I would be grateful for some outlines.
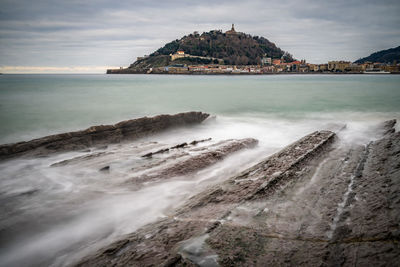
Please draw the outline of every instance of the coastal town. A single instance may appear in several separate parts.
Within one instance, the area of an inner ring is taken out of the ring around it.
[[[141,73],[154,74],[276,74],[295,73],[300,74],[304,73],[347,74],[400,74],[400,63],[395,62],[391,64],[375,62],[366,62],[361,64],[348,61],[330,61],[324,64],[314,64],[306,62],[306,60],[286,62],[283,57],[279,59],[273,59],[266,55],[261,60],[261,64],[257,65],[225,65],[223,60],[214,58],[195,56],[185,53],[185,51],[179,51],[169,56],[172,63],[177,59],[188,58],[196,58],[204,60],[209,60],[212,64],[193,65],[183,64],[171,64],[167,66],[150,68]],[[121,67],[120,69],[111,69],[107,70],[107,74],[120,73],[134,73],[128,68],[125,69]],[[148,55],[137,59],[138,60],[146,59]]]

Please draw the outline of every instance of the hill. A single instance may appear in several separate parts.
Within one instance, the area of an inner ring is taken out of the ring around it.
[[[364,58],[359,59],[354,63],[376,62],[385,63],[392,63],[395,61],[400,62],[400,46],[398,46],[398,47],[385,50],[382,50],[374,53],[369,56]]]
[[[290,62],[294,60],[290,54],[282,50],[264,37],[254,36],[236,31],[232,25],[232,29],[224,33],[220,30],[214,30],[200,34],[196,32],[193,33],[168,43],[145,58],[140,58],[128,68],[141,69],[145,69],[151,67],[158,67],[170,65],[172,61],[170,55],[181,51],[195,57],[183,57],[174,60],[173,64],[179,63],[182,64],[209,64],[216,63],[228,65],[254,65],[261,64],[262,58],[267,57],[275,59],[284,57],[285,61]]]

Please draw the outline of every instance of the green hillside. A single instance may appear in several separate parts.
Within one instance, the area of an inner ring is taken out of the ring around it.
[[[398,47],[385,50],[382,50],[374,53],[369,56],[364,58],[359,59],[354,63],[376,62],[385,63],[392,63],[397,60],[397,63],[400,63],[400,46],[398,46]]]
[[[261,63],[261,59],[266,56],[274,59],[283,57],[285,61],[290,62],[294,60],[290,54],[282,50],[273,43],[263,37],[249,35],[231,30],[225,33],[219,30],[214,30],[200,34],[195,32],[181,38],[168,43],[153,53],[149,57],[136,61],[129,68],[144,68],[165,66],[171,63],[169,55],[181,51],[194,56],[215,58],[212,60],[196,58],[179,58],[172,63],[200,64],[210,64],[219,62],[214,59],[222,59],[224,64],[231,65],[256,65]]]

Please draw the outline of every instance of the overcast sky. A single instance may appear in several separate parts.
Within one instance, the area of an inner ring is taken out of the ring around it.
[[[400,46],[400,0],[394,0],[274,0],[270,1],[252,0],[229,1],[205,0],[198,1],[182,0],[162,1],[140,0],[110,0],[0,0],[0,72],[104,72],[107,67],[127,66],[139,56],[150,53],[170,41],[196,31],[202,32],[217,29],[228,30],[233,22],[237,31],[263,36],[298,59],[304,59],[312,63],[323,63],[329,60],[348,60],[352,61],[376,51]]]

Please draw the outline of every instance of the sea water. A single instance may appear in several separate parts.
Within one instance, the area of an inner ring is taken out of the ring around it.
[[[338,134],[341,142],[357,143],[363,145],[377,137],[372,127],[386,119],[400,118],[400,75],[290,75],[234,76],[134,75],[0,75],[0,144],[27,140],[51,134],[84,129],[92,125],[113,124],[122,120],[167,113],[171,114],[188,111],[203,111],[217,117],[199,125],[173,130],[127,144],[134,147],[143,142],[159,142],[170,145],[210,138],[215,142],[226,139],[251,137],[260,140],[256,148],[235,153],[223,161],[189,176],[158,183],[133,191],[123,181],[135,174],[132,168],[136,158],[114,158],[110,174],[104,174],[86,163],[54,168],[53,163],[87,153],[82,151],[62,153],[46,157],[16,159],[0,162],[0,266],[63,266],[72,264],[87,255],[148,223],[172,214],[175,209],[191,196],[244,170],[301,137],[315,130],[326,129],[334,125],[346,124],[347,128]]]
[[[319,119],[328,119],[335,118],[340,120],[353,118],[363,120],[379,117],[391,118],[400,114],[400,75],[275,75],[253,76],[206,76],[184,75],[0,75],[0,143],[9,143],[61,132],[83,129],[93,125],[112,124],[122,120],[167,113],[175,113],[189,111],[203,111],[214,115],[232,118],[271,118],[280,120]]]

